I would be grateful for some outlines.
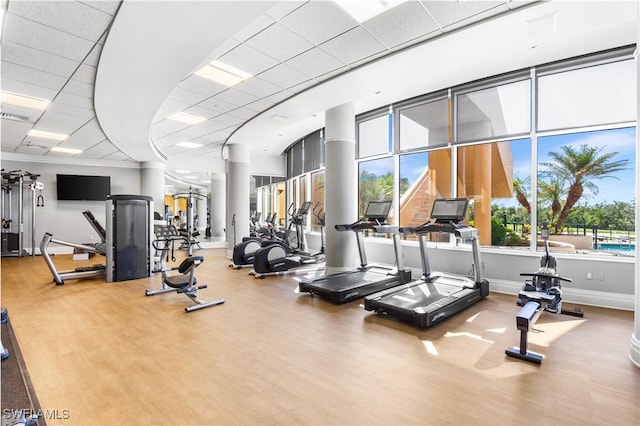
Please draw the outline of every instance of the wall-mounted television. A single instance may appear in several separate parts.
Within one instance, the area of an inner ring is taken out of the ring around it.
[[[57,200],[104,201],[111,192],[110,181],[110,176],[105,176],[76,175],[56,174],[57,194]]]

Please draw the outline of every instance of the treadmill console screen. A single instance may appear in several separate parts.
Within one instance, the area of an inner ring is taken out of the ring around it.
[[[449,198],[445,199],[436,199],[434,202],[431,213],[431,217],[437,221],[445,222],[452,221],[456,223],[460,222],[465,218],[468,205],[468,200],[465,198]]]
[[[379,220],[386,221],[388,217],[391,207],[392,201],[370,201],[367,206],[364,216],[369,220]]]

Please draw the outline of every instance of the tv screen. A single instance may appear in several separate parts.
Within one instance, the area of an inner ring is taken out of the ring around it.
[[[57,190],[57,200],[64,200],[99,201],[105,201],[107,197],[111,192],[109,176],[68,175],[62,174],[56,174]]]

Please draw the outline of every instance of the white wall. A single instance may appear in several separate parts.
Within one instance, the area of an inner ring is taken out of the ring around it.
[[[28,162],[2,159],[0,166],[6,170],[24,170],[41,175],[38,180],[44,183],[42,194],[44,198],[44,207],[36,207],[36,230],[35,235],[36,253],[39,253],[39,245],[45,232],[51,233],[55,239],[79,243],[99,242],[99,237],[89,223],[81,213],[86,210],[90,210],[101,225],[106,228],[105,215],[106,206],[105,202],[95,201],[58,201],[56,193],[56,174],[72,174],[110,176],[112,194],[124,194],[141,195],[141,173],[138,162],[127,164],[123,162],[123,167],[98,166],[89,166],[70,164],[57,164]],[[29,225],[25,225],[24,248],[31,252],[31,229]],[[25,191],[25,224],[29,224],[30,216],[27,208],[31,202],[31,191]],[[52,247],[52,252],[69,252],[70,248]]]

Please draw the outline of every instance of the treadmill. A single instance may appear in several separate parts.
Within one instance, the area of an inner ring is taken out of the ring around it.
[[[387,224],[388,215],[391,208],[391,201],[370,201],[367,206],[364,219],[348,224],[334,226],[339,231],[353,231],[356,236],[361,265],[356,270],[322,276],[313,280],[301,281],[299,285],[299,291],[321,296],[337,304],[348,302],[357,298],[411,281],[411,270],[403,267],[403,261],[398,227]],[[394,248],[397,268],[368,264],[365,250],[363,234],[364,230],[373,230],[378,233],[387,233],[393,236]]]
[[[460,223],[465,218],[468,202],[466,198],[435,199],[431,213],[431,220],[414,228],[402,228],[401,233],[414,233],[418,236],[422,261],[423,274],[422,279],[366,296],[364,306],[365,310],[388,315],[421,327],[429,327],[435,325],[487,296],[489,292],[489,283],[482,276],[478,237],[478,230]],[[426,236],[432,233],[448,233],[462,239],[471,241],[473,260],[473,277],[431,271],[426,246]]]

